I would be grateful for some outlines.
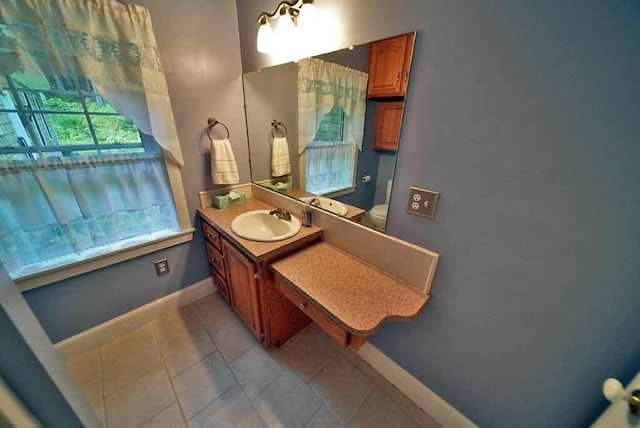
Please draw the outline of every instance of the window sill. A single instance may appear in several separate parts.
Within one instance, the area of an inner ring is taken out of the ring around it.
[[[191,241],[195,230],[194,228],[190,228],[152,241],[139,244],[77,262],[54,268],[37,273],[17,278],[13,280],[19,290],[23,292],[98,269],[148,254],[157,251]]]
[[[352,186],[350,187],[334,191],[332,191],[322,195],[323,196],[329,198],[333,198],[346,195],[355,192],[356,188],[356,186]]]

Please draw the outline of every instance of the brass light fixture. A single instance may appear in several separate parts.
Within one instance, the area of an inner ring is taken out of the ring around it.
[[[273,13],[262,12],[257,19],[260,25],[257,36],[257,50],[262,53],[271,53],[283,48],[293,41],[303,39],[312,35],[314,25],[315,11],[314,0],[295,0],[291,1],[282,1]],[[273,29],[270,21],[275,20],[275,29]]]

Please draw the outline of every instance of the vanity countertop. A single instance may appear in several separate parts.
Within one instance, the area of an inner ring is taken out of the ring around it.
[[[361,208],[342,202],[348,209],[347,214],[343,217],[351,219],[357,220],[364,215],[367,211]],[[291,196],[297,199],[304,197],[309,197],[318,196],[311,193],[306,192],[302,189],[294,188],[291,192],[290,196]]]
[[[361,336],[371,335],[382,322],[388,320],[402,321],[414,317],[426,303],[429,296],[365,263],[351,255],[325,242],[319,242],[270,265],[272,271],[293,289],[314,303],[316,307],[350,333]]]
[[[236,216],[249,211],[258,210],[272,210],[274,207],[255,198],[247,198],[246,203],[222,209],[218,209],[213,207],[197,209],[201,217],[210,224],[227,239],[243,249],[246,254],[255,261],[261,261],[285,252],[291,248],[300,245],[301,241],[312,242],[321,238],[322,234],[322,229],[314,225],[310,227],[301,227],[300,231],[292,237],[284,240],[271,242],[260,242],[248,240],[237,236],[231,229],[231,223]]]

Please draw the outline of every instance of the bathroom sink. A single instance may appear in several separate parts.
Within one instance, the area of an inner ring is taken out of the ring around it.
[[[268,210],[255,210],[238,215],[232,220],[231,227],[232,231],[237,235],[243,238],[254,241],[268,242],[284,240],[293,236],[300,230],[301,225],[299,220],[292,216],[290,221],[280,219],[274,215],[270,215]]]
[[[348,209],[346,205],[338,201],[331,199],[323,197],[300,197],[299,200],[306,203],[306,202],[311,200],[316,199],[316,202],[312,202],[312,205],[323,209],[338,215],[343,216],[347,215]]]

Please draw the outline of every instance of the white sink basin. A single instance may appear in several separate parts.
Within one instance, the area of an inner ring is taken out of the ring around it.
[[[254,241],[269,242],[283,240],[292,237],[299,231],[301,226],[300,222],[297,218],[292,216],[290,221],[283,220],[278,218],[274,215],[270,215],[268,210],[256,210],[241,214],[234,218],[231,224],[232,231],[237,235],[243,238]]]
[[[298,199],[306,203],[306,202],[316,198],[316,202],[312,202],[312,205],[323,209],[338,215],[343,216],[347,214],[348,210],[347,206],[340,202],[335,200],[323,197],[302,197]]]

